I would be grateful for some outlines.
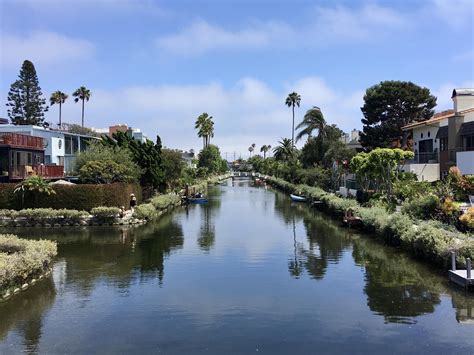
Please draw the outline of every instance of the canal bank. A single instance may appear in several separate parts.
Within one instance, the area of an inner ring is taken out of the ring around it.
[[[266,177],[266,181],[274,187],[286,192],[306,196],[312,201],[318,201],[321,209],[331,215],[341,220],[346,211],[351,210],[354,216],[358,217],[359,221],[357,228],[367,231],[386,242],[399,247],[419,258],[423,259],[438,267],[446,269],[450,264],[451,251],[456,253],[458,266],[465,267],[466,258],[474,259],[474,238],[463,233],[451,230],[443,229],[441,224],[434,221],[424,221],[413,219],[403,213],[391,213],[380,207],[361,207],[356,200],[340,197],[316,187],[304,185],[296,185],[278,178]]]
[[[47,353],[131,352],[136,353],[160,352],[175,354],[203,353],[210,354],[259,352],[275,354],[314,353],[419,353],[449,353],[470,352],[473,347],[474,298],[450,285],[444,277],[397,249],[386,246],[352,229],[345,229],[322,213],[291,202],[287,195],[275,190],[251,187],[249,181],[228,181],[226,186],[209,187],[208,205],[192,205],[172,210],[145,225],[132,227],[93,227],[78,229],[48,229],[47,236],[42,229],[15,229],[20,235],[35,239],[43,237],[58,242],[58,253],[51,276],[0,305],[0,353],[36,352]]]

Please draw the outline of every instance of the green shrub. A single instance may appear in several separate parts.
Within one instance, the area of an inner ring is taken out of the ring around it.
[[[106,222],[107,221],[111,221],[118,217],[118,216],[121,211],[119,208],[115,207],[108,207],[102,206],[100,207],[96,207],[91,210],[91,213],[94,218],[100,221]]]
[[[139,219],[144,219],[149,220],[153,218],[157,215],[157,213],[156,209],[152,203],[145,203],[147,204],[142,204],[137,206],[134,210],[133,216]]]
[[[181,201],[181,197],[178,195],[173,194],[169,194],[167,195],[160,195],[156,196],[151,199],[151,203],[155,208],[157,210],[162,210],[166,209],[171,206],[177,205]]]
[[[20,286],[30,278],[35,277],[42,273],[50,266],[52,259],[57,253],[57,246],[55,242],[43,240],[30,240],[20,239],[13,235],[0,235],[0,290],[4,290]],[[8,250],[12,252],[4,252]]]
[[[439,198],[434,195],[429,194],[427,195],[418,197],[410,201],[405,202],[402,207],[402,212],[407,214],[415,218],[422,219],[429,219],[434,216],[439,205]]]
[[[99,160],[97,161],[88,161],[80,168],[79,173],[80,180],[85,183],[100,184],[121,183],[125,183],[137,181],[139,177],[139,171],[137,167],[129,167],[111,160]]]

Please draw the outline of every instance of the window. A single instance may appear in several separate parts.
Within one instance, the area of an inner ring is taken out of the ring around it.
[[[444,138],[440,138],[440,151],[447,151],[448,149],[448,137],[442,137]]]
[[[65,154],[72,154],[72,147],[71,136],[65,136]]]
[[[469,151],[470,151],[474,150],[474,135],[470,135],[468,136],[464,136],[464,150]]]
[[[428,138],[430,138],[430,132],[428,130]]]
[[[423,133],[421,133],[421,138],[423,138]]]
[[[33,156],[31,152],[28,152],[27,155],[27,164],[25,165],[32,165],[33,163]]]
[[[78,139],[80,137],[74,136],[72,138],[71,136],[72,142],[72,154],[74,154],[78,152],[79,148],[79,144]]]

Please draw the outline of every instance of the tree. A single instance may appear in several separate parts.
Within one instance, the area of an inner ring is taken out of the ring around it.
[[[343,133],[336,125],[332,124],[333,125],[325,125],[320,133],[315,137],[310,137],[307,141],[303,147],[301,151],[301,159],[303,166],[307,167],[311,167],[317,165],[322,165],[325,163],[325,156],[328,151],[331,147],[340,143],[340,139]],[[326,164],[324,164],[326,167],[330,167],[331,163],[326,160]]]
[[[287,97],[285,103],[288,107],[292,107],[292,118],[293,116],[292,125],[292,137],[291,142],[294,147],[294,110],[295,106],[300,106],[301,98],[301,97],[298,93],[294,92],[291,92]]]
[[[427,120],[433,115],[436,104],[436,97],[430,94],[429,88],[423,88],[411,82],[391,81],[384,81],[367,89],[364,98],[364,104],[361,109],[364,116],[362,122],[364,126],[360,141],[363,146],[369,149],[380,147],[390,147],[393,141],[402,141],[402,147],[407,147],[408,132],[400,129],[410,123]]]
[[[295,149],[293,145],[291,140],[287,138],[283,138],[282,141],[278,141],[279,145],[273,149],[274,157],[276,160],[285,161],[289,160],[295,156]]]
[[[254,142],[248,149],[250,154],[250,158],[251,157],[256,145]]]
[[[43,95],[41,90],[34,65],[31,61],[25,60],[22,65],[19,76],[19,79],[12,84],[8,95],[7,112],[12,123],[16,125],[39,125],[44,123],[44,112],[48,111],[46,100],[41,96]]]
[[[377,191],[385,191],[390,196],[392,192],[392,183],[398,179],[398,167],[403,161],[414,158],[414,153],[411,151],[406,151],[399,149],[377,148],[368,153],[364,152],[359,153],[352,158],[349,165],[356,175],[361,185],[367,189],[370,183],[372,183]]]
[[[296,136],[296,141],[300,140],[304,135],[308,136],[308,141],[311,136],[314,130],[318,130],[318,136],[323,137],[325,132],[324,128],[326,127],[326,122],[322,113],[319,107],[314,106],[314,107],[308,110],[305,115],[302,122],[299,123],[296,128],[297,130],[302,129]]]
[[[103,145],[107,146],[124,148],[129,150],[133,160],[140,168],[142,172],[141,175],[140,182],[142,186],[155,188],[166,189],[166,181],[161,164],[161,150],[162,146],[160,137],[158,135],[155,143],[149,139],[143,143],[141,141],[135,140],[132,136],[125,132],[115,132],[112,137],[104,136],[101,141]]]
[[[199,154],[198,168],[206,168],[209,174],[217,173],[221,172],[223,168],[223,162],[222,164],[223,159],[221,157],[220,152],[218,147],[214,145],[209,145],[203,149]]]
[[[203,138],[203,148],[206,148],[210,143],[210,138],[215,136],[214,135],[214,126],[213,117],[208,115],[207,113],[202,113],[196,120],[195,125],[195,129],[199,130],[198,131],[198,137]]]
[[[55,105],[53,104],[58,104],[59,106],[59,124],[58,124],[60,129],[62,128],[62,124],[61,115],[62,104],[65,103],[65,102],[68,97],[68,95],[58,90],[59,91],[56,91],[51,94],[50,101],[51,106]]]
[[[82,118],[81,123],[82,121],[82,127],[84,127],[84,105],[85,101],[89,101],[91,94],[90,90],[83,86],[82,86],[75,91],[74,91],[73,95],[75,98],[74,100],[77,104],[77,102],[82,101]]]
[[[35,206],[38,206],[39,198],[40,196],[45,194],[47,195],[56,194],[53,188],[43,177],[34,175],[27,178],[15,186],[14,193],[22,193],[22,206],[24,202],[25,193],[33,194]]]
[[[165,182],[168,190],[174,187],[179,185],[179,181],[183,175],[185,165],[184,161],[180,152],[174,150],[166,149],[162,149],[161,161],[162,159],[161,165],[165,179]]]
[[[271,145],[264,145],[260,148],[260,152],[263,152],[264,156],[264,160],[266,157],[266,153],[271,149]]]

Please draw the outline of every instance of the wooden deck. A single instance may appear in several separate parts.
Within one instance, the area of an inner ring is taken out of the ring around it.
[[[474,279],[472,278],[467,279],[467,270],[449,270],[449,279],[460,286],[466,288],[470,288],[474,287]]]

